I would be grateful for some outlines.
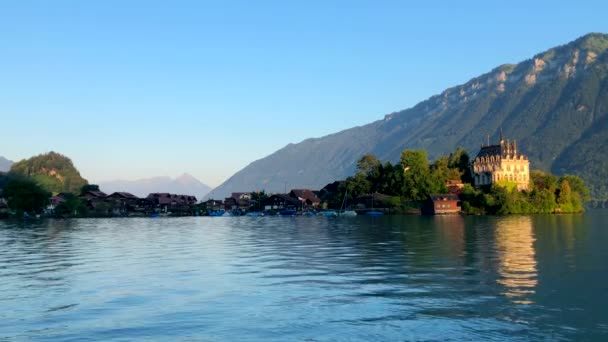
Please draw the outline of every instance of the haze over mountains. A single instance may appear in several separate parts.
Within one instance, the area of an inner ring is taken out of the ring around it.
[[[0,156],[0,172],[5,172],[9,171],[11,166],[14,163],[2,156]]]
[[[505,138],[517,140],[520,150],[529,156],[532,168],[552,171],[557,174],[572,173],[582,176],[590,185],[595,198],[604,196],[608,191],[608,54],[608,36],[604,34],[589,34],[565,45],[550,49],[518,64],[505,64],[465,83],[448,89],[408,109],[392,113],[379,120],[363,126],[352,128],[320,138],[307,139],[297,144],[290,144],[265,158],[255,161],[231,177],[212,192],[219,198],[233,192],[263,189],[269,192],[283,192],[285,188],[319,188],[332,181],[345,178],[353,173],[357,161],[364,153],[372,153],[384,161],[397,161],[403,149],[426,149],[431,159],[451,152],[458,146],[465,147],[474,158],[481,143],[485,143],[489,134],[491,141],[497,141],[502,128]]]
[[[109,194],[113,192],[122,191],[129,192],[140,197],[146,197],[149,193],[160,192],[166,192],[176,194],[184,194],[196,196],[200,200],[212,189],[194,177],[185,173],[177,178],[163,177],[156,177],[137,180],[118,180],[102,182],[98,184],[101,190]]]

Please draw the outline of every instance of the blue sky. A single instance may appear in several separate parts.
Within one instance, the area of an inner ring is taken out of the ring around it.
[[[608,2],[508,1],[426,1],[422,2],[384,1],[45,1],[0,1],[0,154],[15,161],[53,149],[71,157],[83,175],[91,181],[178,175],[186,171],[214,187],[248,164],[292,143],[374,121],[393,111],[407,108],[433,95],[505,63],[516,63],[555,45],[563,44],[589,32],[608,32]]]

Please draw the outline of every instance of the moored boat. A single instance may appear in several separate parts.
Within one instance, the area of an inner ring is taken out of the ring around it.
[[[284,216],[295,216],[296,214],[296,210],[283,210],[279,212],[279,215]]]

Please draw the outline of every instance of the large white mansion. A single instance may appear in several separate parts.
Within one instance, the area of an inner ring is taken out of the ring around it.
[[[511,142],[504,140],[501,133],[500,143],[495,145],[482,145],[480,150],[473,163],[473,170],[474,183],[476,187],[493,184],[498,182],[505,181],[516,183],[518,190],[528,190],[529,186],[529,166],[530,162],[526,156],[518,152],[516,141]]]

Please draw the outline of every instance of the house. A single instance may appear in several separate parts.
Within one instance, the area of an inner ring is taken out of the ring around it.
[[[238,209],[238,203],[236,199],[232,197],[228,197],[224,199],[224,208],[226,211],[230,211]]]
[[[107,194],[101,191],[86,191],[79,196],[86,204],[87,208],[91,210],[97,211],[97,208],[103,203],[104,205],[100,206],[105,208],[107,201],[106,200]],[[103,209],[105,215],[105,209],[104,210]]]
[[[489,186],[496,183],[515,183],[517,190],[528,190],[530,181],[529,174],[529,159],[518,151],[516,141],[511,142],[503,140],[502,132],[499,143],[494,145],[482,145],[480,150],[473,162],[472,169],[475,187],[485,186]]]
[[[251,193],[247,192],[232,192],[231,196],[235,201],[238,209],[243,209],[245,210],[249,208],[251,204]]]
[[[166,193],[151,193],[145,198],[152,203],[156,210],[163,212],[182,213],[187,212],[192,210],[194,205],[198,202],[195,196],[185,195],[181,195]]]
[[[139,198],[136,196],[130,193],[126,192],[115,192],[105,197],[109,199],[113,199],[125,201],[137,201]]]
[[[115,215],[123,215],[133,211],[140,211],[138,207],[139,201],[140,199],[136,196],[130,193],[126,192],[114,192],[106,197],[107,201],[112,204],[112,210]]]
[[[291,197],[295,198],[302,203],[301,207],[316,207],[320,204],[320,200],[314,192],[308,189],[292,189],[289,194]]]
[[[218,200],[210,199],[203,203],[208,211],[218,211],[224,209],[224,203],[220,200]]]
[[[87,200],[104,200],[107,196],[108,195],[101,191],[87,191],[78,196],[82,199]]]
[[[54,213],[55,209],[62,203],[66,201],[66,196],[68,196],[68,193],[63,193],[63,192],[53,196],[49,199],[49,203],[46,208],[46,213],[50,213],[50,214]]]
[[[427,199],[424,204],[422,209],[422,213],[426,215],[436,215],[453,214],[457,214],[461,212],[461,204],[458,195],[454,194],[431,194]]]
[[[337,193],[340,191],[340,187],[346,182],[342,181],[335,181],[333,182],[328,184],[320,190],[321,195],[326,194],[332,194]]]
[[[265,210],[276,210],[289,209],[293,210],[301,208],[302,202],[296,198],[291,196],[288,194],[275,194],[270,196],[262,201],[262,205],[264,206]]]
[[[155,210],[162,212],[168,212],[173,202],[171,196],[171,194],[167,193],[150,193],[146,198],[147,200],[151,202]]]
[[[66,196],[68,196],[68,193],[63,193],[63,192],[51,197],[49,201],[49,206],[51,206],[54,208],[58,206],[60,204],[66,201]]]

